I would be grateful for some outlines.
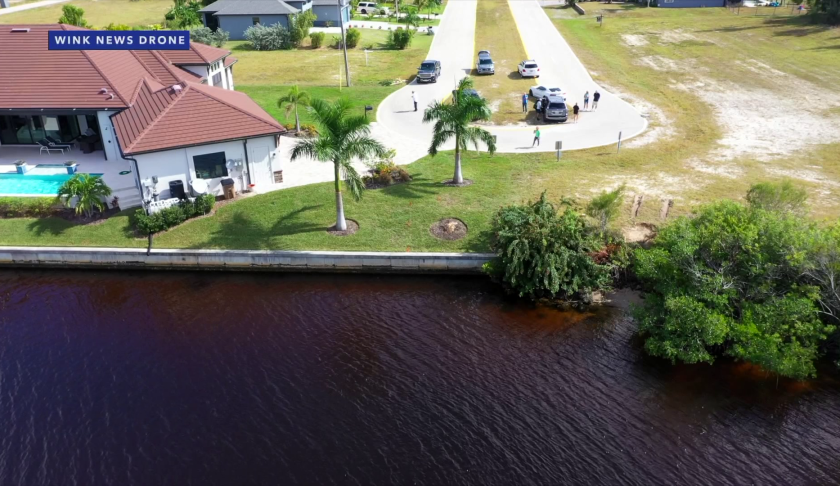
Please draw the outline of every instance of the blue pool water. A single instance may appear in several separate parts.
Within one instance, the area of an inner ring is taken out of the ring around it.
[[[56,195],[60,187],[73,176],[68,174],[46,175],[40,175],[0,174],[0,194],[5,195]],[[103,174],[89,174],[98,177]]]

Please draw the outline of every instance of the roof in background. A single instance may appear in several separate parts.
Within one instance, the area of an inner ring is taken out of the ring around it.
[[[126,108],[140,78],[147,77],[169,85],[185,80],[195,81],[196,76],[185,74],[176,64],[209,64],[229,55],[230,51],[192,42],[190,50],[182,51],[51,51],[46,48],[48,30],[86,30],[76,27],[58,24],[38,25],[18,25],[0,24],[0,83],[0,108],[90,108]],[[11,32],[18,28],[28,28],[29,32]]]
[[[339,4],[339,0],[313,0],[312,3],[313,6],[338,6]],[[347,6],[349,9],[349,2]]]
[[[231,15],[285,15],[299,13],[300,10],[288,4],[281,0],[219,0],[201,10],[204,12],[215,12],[214,16]]]
[[[154,85],[144,78],[137,89],[131,107],[112,117],[119,141],[126,155],[138,154],[201,144],[283,133],[285,129],[245,94],[191,82],[182,82],[180,92],[169,86]]]

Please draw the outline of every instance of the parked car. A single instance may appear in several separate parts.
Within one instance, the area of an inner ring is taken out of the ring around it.
[[[384,10],[385,15],[390,14],[390,9],[387,7],[382,7],[378,6],[375,2],[359,2],[357,8],[357,12],[367,15],[370,14],[378,14]]]
[[[534,86],[529,89],[531,97],[542,98],[546,96],[557,95],[562,96],[565,100],[566,94],[565,90],[558,87]]]
[[[550,95],[546,98],[548,99],[548,104],[544,111],[544,119],[547,123],[549,121],[566,122],[568,118],[568,109],[564,97],[556,95]]]
[[[441,62],[434,60],[424,60],[418,70],[417,79],[418,82],[431,82],[436,83],[441,71]]]
[[[518,71],[521,77],[534,77],[538,78],[540,75],[540,69],[536,61],[532,60],[526,60],[521,62],[518,66]]]
[[[495,74],[495,67],[489,51],[483,50],[478,52],[478,59],[476,65],[476,69],[478,74]]]

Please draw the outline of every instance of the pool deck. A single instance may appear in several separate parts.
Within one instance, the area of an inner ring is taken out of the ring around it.
[[[104,151],[98,151],[88,154],[82,153],[77,147],[70,151],[63,154],[57,153],[39,153],[39,148],[32,146],[0,146],[0,174],[17,172],[13,162],[24,159],[30,167],[42,164],[63,164],[68,161],[75,161],[77,165],[77,172],[103,174],[102,178],[112,191],[122,199],[127,201],[129,193],[134,194],[139,198],[139,192],[136,188],[133,174],[119,175],[123,171],[131,171],[130,163],[122,160],[118,161],[105,160]],[[0,194],[0,196],[35,197],[44,197],[44,194]]]

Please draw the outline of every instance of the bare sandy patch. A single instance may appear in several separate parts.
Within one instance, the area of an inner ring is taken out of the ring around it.
[[[688,168],[692,170],[704,173],[728,178],[735,179],[743,175],[744,171],[736,165],[732,164],[722,163],[719,161],[714,162],[710,161],[702,161],[698,158],[691,158],[685,163]]]
[[[602,87],[619,98],[627,102],[639,111],[642,116],[648,119],[649,123],[648,129],[640,135],[622,143],[622,146],[628,148],[637,148],[662,140],[670,139],[675,133],[672,122],[659,107],[645,100],[630,94],[623,92],[601,82]]]
[[[649,43],[647,39],[642,35],[638,34],[622,34],[621,36],[624,44],[630,47],[635,47],[644,46]]]
[[[490,104],[489,102],[489,107],[492,113],[498,112],[502,100],[498,99],[497,100],[493,100]]]
[[[794,170],[775,167],[766,168],[766,172],[776,175],[793,179],[797,179],[821,185],[833,187],[840,187],[840,182],[829,179],[824,176],[815,170],[803,169],[798,169]]]
[[[759,61],[752,59],[745,61],[736,61],[737,64],[755,73],[765,77],[770,77],[781,78],[788,77],[788,74],[779,70],[775,69],[768,65]]]
[[[684,66],[680,63],[672,59],[661,56],[645,56],[638,59],[637,63],[641,65],[657,71],[677,71],[682,72],[687,70],[689,66]]]
[[[611,191],[622,184],[626,185],[626,194],[640,194],[645,196],[647,202],[647,198],[666,198],[680,200],[684,199],[679,194],[691,189],[695,189],[701,187],[700,183],[695,179],[677,176],[663,172],[654,174],[636,175],[613,175],[605,178],[606,185],[591,190],[594,194],[603,190]]]
[[[672,44],[690,41],[706,41],[706,39],[702,39],[695,35],[684,31],[681,29],[675,29],[662,32],[659,35],[659,39],[661,43]]]

